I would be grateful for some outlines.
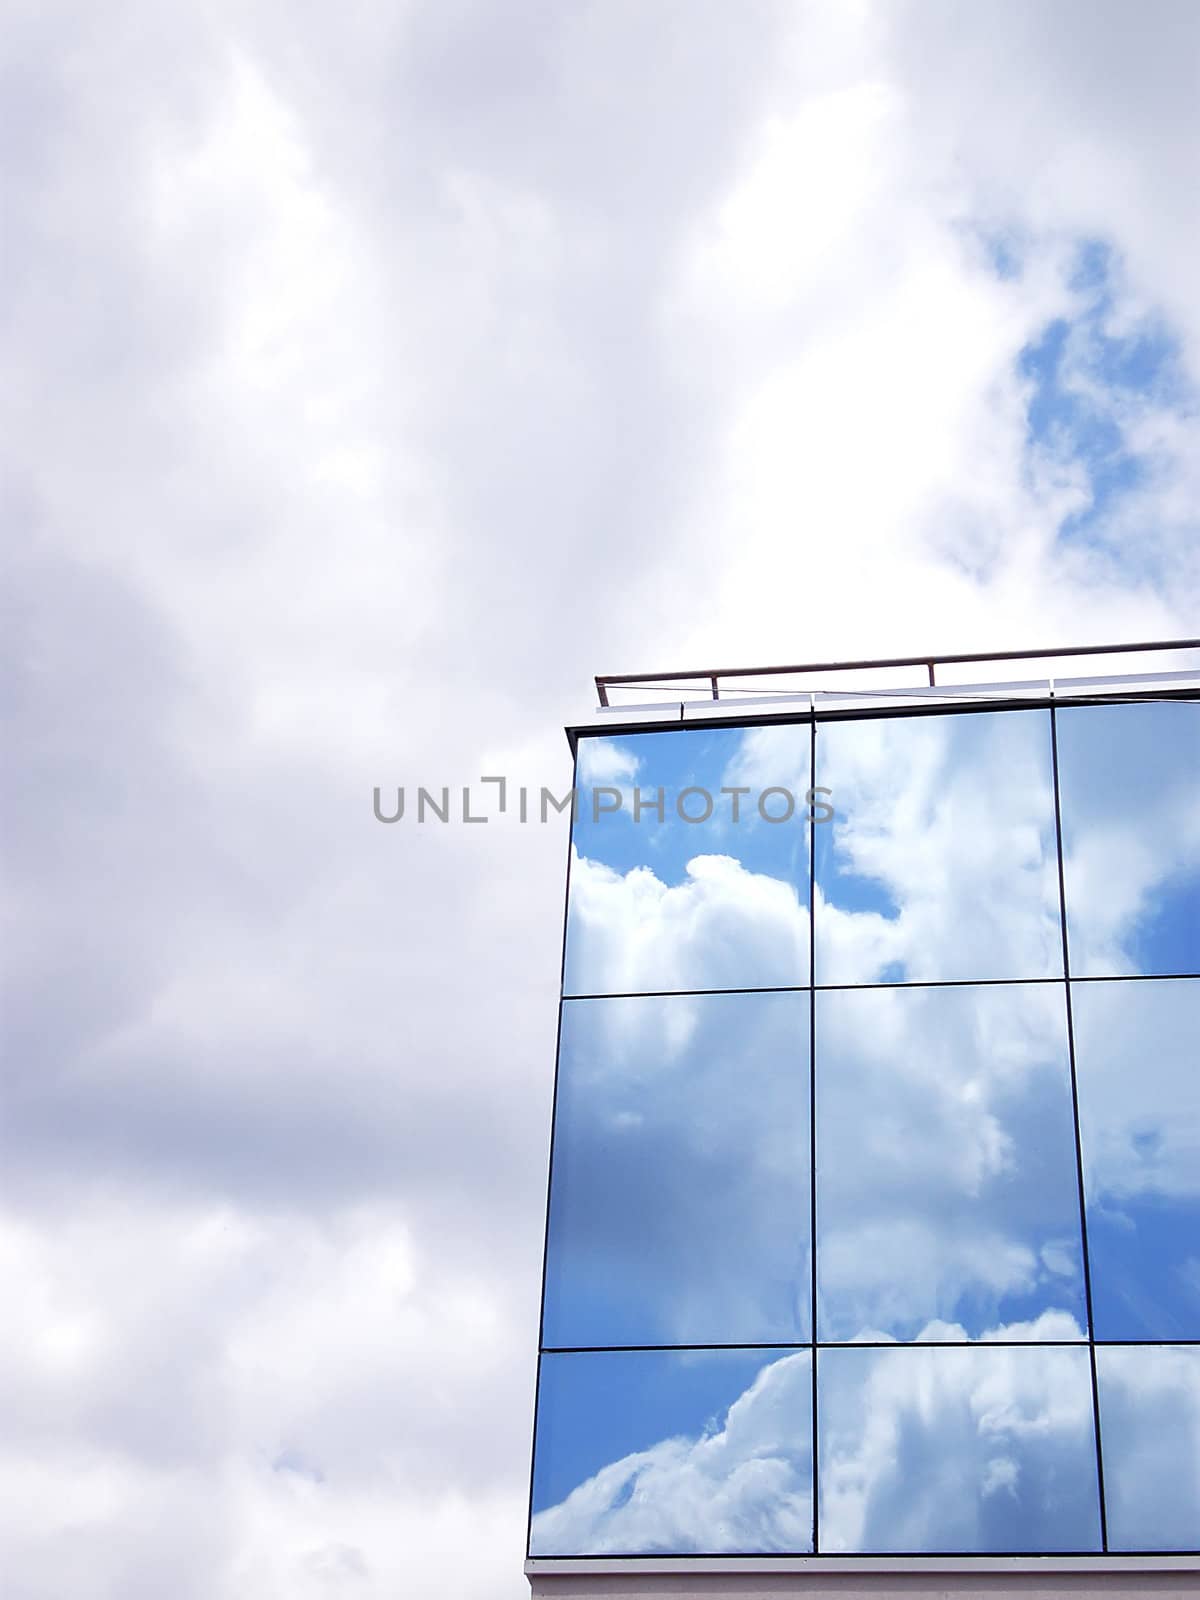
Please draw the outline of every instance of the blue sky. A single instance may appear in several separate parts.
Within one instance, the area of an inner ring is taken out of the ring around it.
[[[1200,216],[1193,202],[1199,17],[1187,0],[849,6],[544,4],[313,8],[45,0],[9,10],[3,36],[5,556],[5,1102],[0,1550],[9,1582],[28,1596],[294,1600],[448,1593],[444,1550],[454,1548],[453,1600],[520,1600],[561,928],[565,823],[380,827],[372,787],[466,785],[488,772],[563,794],[571,773],[562,727],[590,713],[593,673],[1192,635],[1198,610]],[[751,893],[786,971],[807,965],[793,883],[725,871],[696,882],[710,931]],[[1172,812],[1155,810],[1136,835],[1149,852],[1101,853],[1104,884],[1134,904]],[[1091,961],[1154,960],[1167,933],[1119,950],[1093,901]],[[863,960],[916,960],[881,917]],[[1037,831],[1025,817],[1021,862],[1035,876]]]
[[[739,822],[733,823],[733,796],[721,794],[722,787],[738,787],[744,775],[736,770],[746,736],[738,728],[637,734],[602,741],[610,760],[626,761],[631,775],[621,785],[624,800],[618,813],[596,817],[592,791],[604,781],[589,778],[588,742],[581,743],[580,786],[585,798],[573,835],[580,852],[624,872],[636,865],[649,865],[663,881],[674,885],[684,879],[687,860],[698,854],[734,854],[749,871],[765,871],[792,884],[808,900],[808,832],[805,796],[811,786],[808,728],[797,727],[777,734],[787,748],[779,753],[781,768],[806,780],[790,791],[796,812],[789,821],[767,822],[757,812],[758,791],[738,797]],[[705,792],[683,798],[686,815],[700,817],[707,808],[705,794],[712,797],[712,817],[706,822],[680,820],[679,795],[693,786]],[[787,797],[779,795],[766,800],[767,815],[783,817],[789,809]],[[659,786],[663,788],[665,822],[658,824],[655,803]],[[635,823],[633,791],[641,790],[643,810]],[[639,774],[653,774],[652,783],[640,781]],[[609,806],[611,797],[602,797],[599,806]]]
[[[674,1437],[700,1438],[719,1431],[732,1404],[750,1387],[761,1370],[779,1357],[769,1352],[708,1351],[700,1352],[605,1352],[578,1358],[547,1358],[543,1367],[541,1406],[547,1421],[547,1448],[539,1463],[534,1489],[535,1511],[558,1503],[574,1488],[606,1464]]]
[[[1200,979],[1164,980],[1144,986],[1100,982],[1074,986],[1074,1010],[1084,1176],[1094,1280],[1094,1312],[1098,1336],[1107,1339],[1200,1338],[1200,1256],[1196,1244],[1200,1205],[1192,1175],[1197,1143],[1194,1083],[1200,1018]]]
[[[1131,321],[1120,313],[1121,264],[1109,242],[1094,240],[1078,244],[1068,283],[1077,298],[1073,315],[1054,317],[1022,351],[1017,365],[1030,386],[1027,408],[1028,445],[1034,462],[1051,461],[1060,470],[1079,469],[1086,503],[1062,520],[1059,537],[1067,541],[1104,537],[1106,520],[1121,497],[1151,482],[1158,465],[1151,450],[1139,446],[1135,424],[1154,406],[1194,412],[1197,392],[1188,379],[1177,342],[1164,320],[1149,310]]]
[[[1200,754],[1200,713],[1193,703],[1166,703],[1139,708],[1114,706],[1088,717],[1075,710],[1058,714],[1064,841],[1064,874],[1072,973],[1099,976],[1128,972],[1168,974],[1200,972],[1200,924],[1195,911],[1200,884],[1200,852],[1197,848],[1193,773]],[[1113,848],[1124,834],[1130,836],[1125,860]],[[1148,893],[1147,867],[1154,859],[1153,889]]]

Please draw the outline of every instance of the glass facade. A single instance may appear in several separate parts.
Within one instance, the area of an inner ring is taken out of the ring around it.
[[[1200,1552],[1200,703],[1148,700],[845,717],[579,737],[559,1035],[529,1543],[532,1557]]]

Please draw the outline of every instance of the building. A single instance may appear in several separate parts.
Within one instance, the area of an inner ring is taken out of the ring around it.
[[[535,1595],[1200,1593],[1200,640],[1081,651],[789,668],[601,680],[596,722],[570,730],[576,774],[552,1141],[527,1572]],[[657,695],[651,705],[611,707],[617,692]]]

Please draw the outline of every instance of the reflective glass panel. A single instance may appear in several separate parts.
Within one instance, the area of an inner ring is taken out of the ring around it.
[[[547,1263],[543,1344],[565,1346],[652,1343],[757,1343],[802,1341],[810,1336],[809,994],[803,992],[567,1000],[563,1005]]]
[[[822,723],[817,731],[816,784],[832,791],[833,824],[816,828],[816,975],[818,983],[1046,977],[1063,972],[1049,715],[1039,710]]]
[[[1101,1546],[1089,1357],[1086,1348],[987,1347],[968,1348],[834,1349],[818,1353],[819,1540],[822,1552],[1011,1552],[1096,1551]]]
[[[605,1352],[541,1357],[530,1554],[538,1555],[806,1552],[812,1549],[811,1358],[809,1352]]]
[[[827,990],[816,995],[818,1333],[821,1339],[964,1339],[999,1330],[1008,1340],[1086,1338],[1078,1185],[1063,988],[1062,984]]]
[[[1064,874],[1072,975],[1200,973],[1200,704],[1189,701],[1065,708],[1056,712],[1064,854]]]
[[[564,990],[569,994],[620,993],[808,984],[808,938],[810,735],[807,725],[754,729],[700,729],[579,739]]]
[[[1139,1551],[1200,1550],[1200,1347],[1101,1347],[1096,1351],[1101,1433],[1104,1450],[1105,1501],[1110,1550]]]
[[[1099,1339],[1200,1339],[1200,979],[1075,983],[1071,985],[1095,1330]]]

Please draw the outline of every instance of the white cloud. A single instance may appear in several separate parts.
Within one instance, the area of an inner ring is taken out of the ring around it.
[[[608,1465],[573,1490],[559,1505],[541,1510],[534,1516],[532,1549],[535,1554],[571,1553],[772,1550],[802,1551],[811,1548],[811,1367],[808,1355],[798,1354],[770,1362],[730,1408],[719,1430],[701,1437],[669,1439]]]
[[[623,874],[576,853],[572,858],[570,936],[568,940],[566,993],[599,993],[797,983],[807,975],[807,906],[801,904],[796,887],[763,874],[749,872],[731,855],[699,855],[688,862],[683,882],[666,885],[648,868],[640,867]]]
[[[835,873],[848,871],[882,887],[899,910],[894,929],[876,931],[859,953],[855,920],[822,912],[818,950],[820,981],[875,981],[893,961],[909,979],[1052,976],[1062,969],[1048,718],[1036,712],[979,718],[952,717],[828,725],[818,739],[818,777],[833,790],[837,814],[832,823],[832,861],[821,881],[824,897],[836,903],[842,896]]]
[[[381,1595],[424,1571],[434,1584],[440,1552],[429,1531],[470,1544],[484,1527],[520,1570],[520,1493],[493,1487],[494,1463],[479,1453],[478,1417],[510,1415],[518,1428],[532,1399],[532,1369],[510,1398],[496,1398],[497,1376],[519,1360],[520,1334],[490,1284],[438,1269],[414,1243],[410,1226],[394,1211],[362,1207],[313,1222],[249,1214],[232,1206],[163,1206],[150,1218],[135,1201],[95,1193],[85,1215],[59,1216],[58,1226],[7,1222],[0,1247],[11,1306],[0,1341],[0,1367],[7,1425],[0,1461],[0,1538],[33,1592],[48,1592],[66,1559],[84,1592],[152,1594],[180,1582],[188,1595],[239,1594],[251,1580],[260,1594],[323,1593],[322,1576],[358,1577],[363,1595]],[[462,1593],[494,1594],[494,1575],[482,1551],[461,1569]],[[470,1356],[451,1397],[438,1374],[448,1346]],[[417,1501],[403,1487],[416,1470],[425,1485]],[[168,1577],[182,1550],[189,1552],[184,1572]],[[396,1517],[412,1543],[395,1542]]]
[[[831,1551],[905,1549],[913,1550],[1098,1548],[1099,1528],[1090,1375],[1085,1350],[983,1348],[830,1353],[819,1365],[826,1446],[821,1464],[823,1548]],[[996,1338],[1080,1338],[1072,1319],[1049,1314],[1032,1326],[995,1329]]]
[[[577,758],[577,783],[582,784],[612,784],[635,779],[642,761],[634,751],[614,740],[593,738],[580,741]]]
[[[594,671],[718,658],[757,661],[1003,644],[1180,633],[1197,597],[1195,411],[1162,400],[1128,420],[1155,472],[1083,546],[1055,543],[1061,518],[1089,489],[1068,471],[1033,472],[1017,353],[1055,315],[1079,312],[1069,268],[1081,237],[1107,239],[1123,265],[1113,317],[1162,316],[1194,377],[1200,313],[1194,282],[1192,8],[1013,4],[980,22],[966,7],[820,12],[702,5],[687,29],[667,10],[296,8],[46,2],[6,18],[4,411],[13,605],[3,633],[7,730],[6,1250],[16,1290],[0,1381],[17,1428],[1,1461],[6,1576],[31,1595],[395,1592],[424,1550],[456,1549],[455,1594],[517,1595],[528,1438],[529,1334],[535,1321],[563,852],[559,828],[380,829],[366,808],[373,783],[469,782],[515,751],[564,792],[563,720],[588,708]],[[808,960],[803,912],[792,890],[710,854],[678,885],[596,871],[587,887],[604,971],[678,976],[663,938],[718,964],[748,916],[785,971]],[[898,958],[882,920],[855,914],[873,963]],[[986,241],[1014,240],[1021,273],[999,280]],[[617,946],[641,897],[657,935]]]
[[[558,1075],[558,1116],[549,1244],[551,1282],[543,1329],[546,1344],[776,1342],[809,1337],[808,1147],[807,996],[794,994],[678,996],[564,1003]]]
[[[1055,986],[1002,987],[872,990],[820,994],[817,1005],[819,1227],[818,1280],[824,1337],[853,1338],[881,1330],[909,1335],[932,1313],[970,1324],[975,1333],[1013,1306],[1082,1310],[1078,1207],[1063,994]]]
[[[828,1352],[819,1358],[823,1434],[821,1523],[823,1550],[1021,1549],[1031,1537],[1041,1549],[1099,1547],[1091,1386],[1085,1349],[998,1347],[996,1340],[1080,1339],[1079,1325],[1063,1314],[1048,1314],[1032,1324],[995,1327],[984,1344],[968,1349],[898,1348]],[[541,1554],[811,1548],[811,1519],[805,1425],[811,1382],[809,1356],[800,1353],[773,1360],[731,1406],[716,1431],[668,1439],[605,1465],[556,1504],[534,1514],[534,1551]],[[942,1325],[927,1331],[937,1338],[963,1338],[963,1329]]]

